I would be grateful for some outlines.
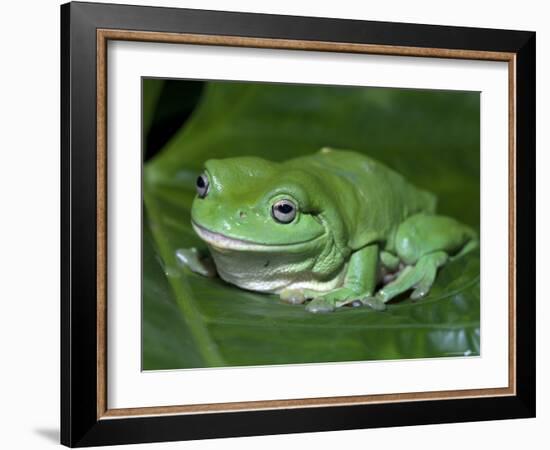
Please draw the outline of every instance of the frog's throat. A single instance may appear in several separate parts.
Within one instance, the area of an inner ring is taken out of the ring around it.
[[[198,236],[208,244],[213,247],[224,250],[230,250],[254,252],[275,252],[287,250],[297,246],[310,245],[323,238],[326,235],[324,233],[304,241],[300,241],[284,244],[266,244],[230,237],[220,233],[214,232],[198,224],[192,220],[191,222],[194,229]]]

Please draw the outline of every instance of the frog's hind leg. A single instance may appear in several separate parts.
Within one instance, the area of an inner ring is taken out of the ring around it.
[[[452,260],[456,259],[469,252],[479,247],[479,241],[478,237],[476,233],[472,231],[470,240],[469,240],[459,252],[449,258],[451,260]]]
[[[449,256],[443,251],[439,251],[422,256],[418,262],[414,266],[410,265],[405,267],[395,280],[384,286],[375,296],[385,303],[398,295],[411,289],[414,289],[411,298],[416,299],[423,297],[428,293],[432,285],[435,280],[438,268],[445,264]]]
[[[426,214],[417,214],[404,221],[398,228],[395,238],[395,245],[396,253],[406,266],[393,281],[386,285],[377,293],[376,297],[385,303],[403,292],[413,289],[411,298],[416,299],[423,297],[429,292],[435,280],[438,269],[446,263],[450,258],[454,259],[470,251],[478,245],[477,234],[470,228],[449,217]]]

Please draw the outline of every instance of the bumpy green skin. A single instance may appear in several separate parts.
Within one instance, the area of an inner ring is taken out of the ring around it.
[[[198,235],[207,243],[218,273],[223,279],[244,289],[278,294],[282,300],[291,303],[303,303],[309,300],[306,307],[310,312],[328,312],[347,304],[362,304],[381,310],[385,308],[385,303],[399,294],[412,289],[411,298],[420,298],[428,293],[436,277],[437,270],[452,257],[465,253],[477,245],[477,236],[473,230],[451,218],[435,214],[436,199],[432,194],[412,186],[402,176],[373,159],[353,152],[324,148],[315,154],[278,163],[252,157],[244,157],[206,161],[205,174],[209,181],[208,194],[203,198],[196,196],[192,208],[192,223]],[[280,223],[273,218],[272,205],[281,198],[291,200],[297,207],[297,215],[291,223]],[[179,252],[180,260],[193,270],[206,275],[211,273],[192,250]]]

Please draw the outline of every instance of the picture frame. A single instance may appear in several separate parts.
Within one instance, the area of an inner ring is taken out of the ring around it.
[[[535,32],[288,16],[72,2],[61,6],[61,444],[72,447],[290,433],[535,417],[535,39]],[[107,185],[109,165],[107,159],[107,43],[122,41],[265,49],[337,53],[505,62],[508,68],[508,249],[508,387],[331,397],[295,398],[277,400],[205,403],[201,405],[152,405],[142,408],[110,408],[108,403],[107,348],[108,336],[107,279],[109,265],[107,247]]]

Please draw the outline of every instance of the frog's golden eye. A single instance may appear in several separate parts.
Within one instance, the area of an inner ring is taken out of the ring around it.
[[[272,207],[272,215],[276,221],[286,224],[292,222],[296,216],[296,206],[292,201],[285,199],[276,202]]]
[[[199,175],[196,181],[196,189],[197,193],[200,198],[204,198],[208,194],[209,188],[209,182],[208,177],[205,173],[201,173],[203,174]]]

